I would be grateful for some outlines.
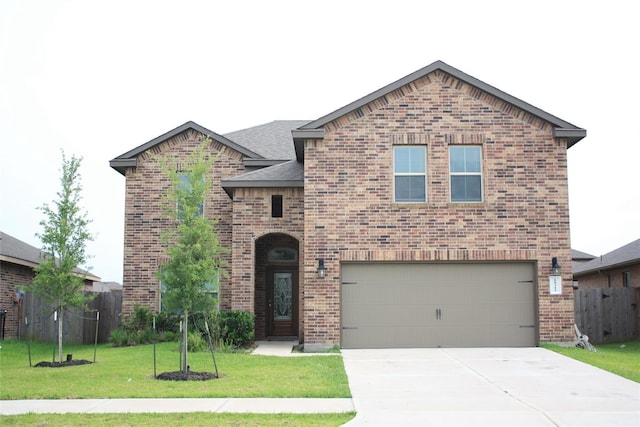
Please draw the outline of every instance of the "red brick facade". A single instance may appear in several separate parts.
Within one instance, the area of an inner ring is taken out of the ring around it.
[[[189,130],[153,147],[153,149],[138,156],[136,167],[129,168],[126,172],[124,272],[123,295],[123,314],[131,314],[135,305],[144,305],[157,312],[160,302],[159,281],[156,277],[157,270],[166,260],[166,254],[161,242],[161,233],[169,224],[163,213],[164,197],[167,193],[169,183],[161,168],[160,162],[154,156],[169,156],[175,159],[176,168],[181,169],[193,151],[201,144],[199,132]],[[220,241],[226,248],[231,248],[232,236],[232,201],[220,186],[220,180],[245,172],[241,154],[215,141],[210,146],[212,157],[222,152],[211,172],[213,189],[204,205],[204,214],[212,219],[220,219],[217,226]],[[220,289],[220,304],[222,309],[231,309],[231,290],[227,279],[222,279]],[[227,260],[230,266],[231,256]]]
[[[567,141],[554,138],[549,124],[441,72],[435,72],[391,94],[327,125],[323,140],[308,140],[305,144],[305,295],[313,294],[313,299],[305,300],[305,341],[319,344],[340,343],[340,261],[422,261],[437,260],[468,261],[533,260],[538,262],[539,333],[541,341],[569,341],[573,335],[573,298],[570,269],[563,272],[563,294],[550,296],[548,284],[552,257],[557,257],[561,265],[569,266],[571,262],[567,181]],[[393,203],[393,168],[392,149],[395,144],[421,144],[427,147],[427,203],[408,205]],[[460,204],[449,201],[448,146],[454,144],[482,145],[484,202]],[[317,279],[314,270],[317,258],[324,258],[329,273],[327,279]]]
[[[288,267],[298,270],[298,337],[311,347],[326,347],[341,344],[340,293],[342,261],[531,261],[537,264],[537,297],[539,341],[570,341],[573,337],[573,300],[567,180],[567,139],[556,136],[554,123],[446,72],[436,69],[322,124],[322,137],[316,135],[304,140],[304,187],[273,187],[237,188],[229,195],[220,187],[220,180],[247,173],[242,154],[221,142],[211,144],[212,156],[223,151],[212,172],[214,191],[205,203],[205,215],[220,218],[218,227],[222,243],[230,249],[228,278],[221,283],[220,300],[221,309],[249,310],[256,315],[256,338],[266,337],[265,277],[271,266],[265,257],[270,248],[285,247],[296,251],[299,258]],[[180,164],[199,143],[199,133],[191,128],[151,147],[137,156],[137,165],[126,170],[125,245],[124,260],[124,312],[129,314],[137,303],[159,309],[159,284],[155,274],[165,257],[159,238],[166,223],[161,214],[161,201],[168,185],[157,162],[148,153],[169,154]],[[393,147],[397,145],[420,145],[427,148],[427,203],[412,204],[394,203]],[[450,202],[448,149],[457,144],[481,146],[483,200],[479,203],[454,203]],[[548,279],[553,256],[564,266],[562,295],[550,295]],[[283,217],[274,218],[271,214],[271,195],[283,196]],[[326,278],[317,278],[318,258],[325,259]]]

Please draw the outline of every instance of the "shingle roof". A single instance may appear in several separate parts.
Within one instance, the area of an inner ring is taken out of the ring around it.
[[[576,266],[573,272],[574,276],[578,276],[600,270],[610,269],[636,263],[640,263],[640,238],[613,251],[589,261]]]
[[[39,264],[41,257],[41,253],[40,249],[34,247],[11,236],[5,233],[0,231],[0,255],[4,261],[11,258],[17,261],[22,261],[35,265]]]
[[[577,261],[587,261],[596,258],[596,256],[580,251],[573,249],[572,250],[572,260]]]
[[[40,264],[42,251],[41,250],[26,243],[5,233],[0,231],[0,260],[20,265],[24,265],[33,268]],[[82,274],[86,274],[88,280],[96,281],[100,281],[100,278],[84,270],[78,268],[73,271]]]
[[[257,170],[224,180],[220,183],[227,193],[231,194],[234,188],[242,188],[271,187],[275,188],[296,187],[303,187],[304,183],[304,165],[296,160],[291,160],[280,164]]]
[[[308,123],[308,120],[279,120],[253,127],[224,134],[226,138],[259,154],[267,159],[282,160],[288,160],[295,159],[295,152],[291,132],[293,130]]]

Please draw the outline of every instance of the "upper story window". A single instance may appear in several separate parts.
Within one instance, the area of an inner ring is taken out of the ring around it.
[[[271,216],[274,218],[282,218],[283,216],[283,196],[281,195],[272,195],[272,203]]]
[[[482,202],[483,198],[482,183],[482,155],[481,146],[473,146],[455,145],[449,147],[450,180],[451,202]]]
[[[189,181],[189,173],[179,173],[179,185],[181,190],[185,190],[191,193],[191,184]],[[178,200],[177,212],[178,210],[178,216],[181,220],[184,218],[183,210],[185,206],[181,206]],[[204,211],[204,207],[203,203],[201,203],[198,210],[197,215],[202,216]]]
[[[394,200],[398,203],[422,203],[426,202],[426,146],[394,146]]]

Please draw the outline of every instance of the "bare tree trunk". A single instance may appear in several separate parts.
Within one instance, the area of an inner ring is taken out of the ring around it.
[[[62,336],[63,328],[63,312],[62,308],[58,308],[58,344],[59,362],[62,363],[63,359],[63,334]]]
[[[188,331],[187,333],[188,327],[188,311],[185,310],[183,324],[184,322],[183,335],[183,373],[188,376]]]

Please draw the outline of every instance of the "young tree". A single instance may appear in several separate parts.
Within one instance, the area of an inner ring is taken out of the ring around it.
[[[57,316],[59,361],[62,362],[63,333],[63,313],[69,307],[83,307],[91,299],[84,294],[84,277],[76,267],[87,262],[86,243],[94,239],[87,229],[89,222],[86,212],[80,211],[81,188],[79,169],[82,158],[72,157],[68,160],[62,151],[62,165],[61,190],[57,193],[58,199],[53,202],[53,208],[46,204],[39,208],[47,218],[39,222],[43,229],[42,234],[36,234],[42,241],[42,258],[39,265],[35,268],[35,279],[25,288],[52,305]]]
[[[195,150],[188,162],[184,172],[178,171],[174,163],[167,156],[162,159],[163,170],[169,179],[171,184],[166,196],[165,216],[174,224],[163,236],[163,241],[166,245],[169,261],[158,269],[157,275],[161,282],[164,290],[162,303],[168,310],[180,313],[183,317],[182,362],[184,375],[188,373],[188,320],[190,315],[199,312],[210,312],[215,306],[215,301],[208,292],[212,286],[217,286],[218,278],[224,275],[225,261],[223,255],[229,251],[219,243],[216,226],[218,220],[205,216],[204,207],[205,197],[211,189],[210,169],[216,158],[208,157],[207,150],[210,140],[205,137],[199,148]]]

